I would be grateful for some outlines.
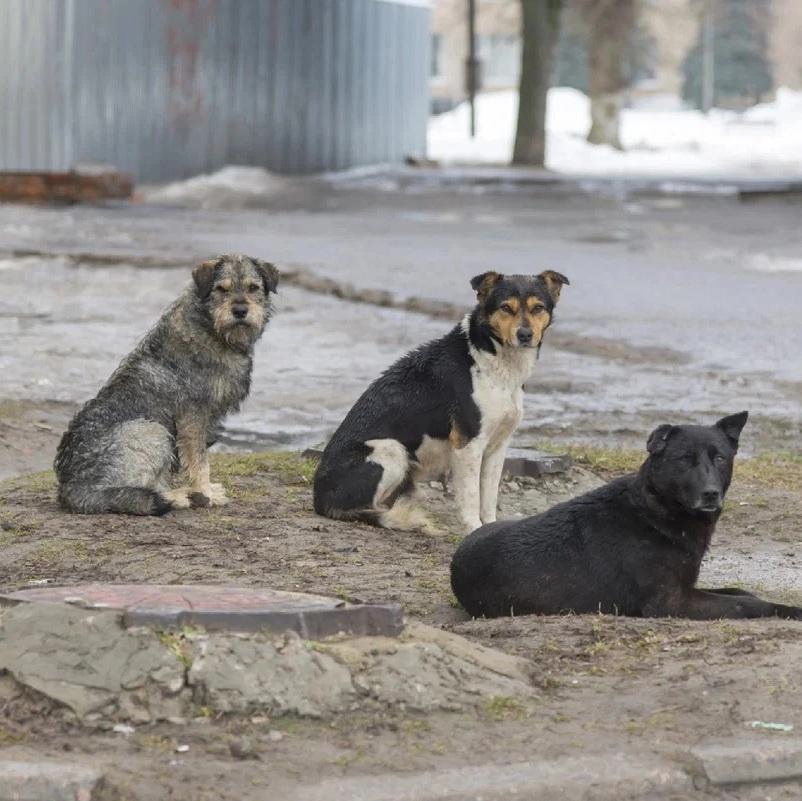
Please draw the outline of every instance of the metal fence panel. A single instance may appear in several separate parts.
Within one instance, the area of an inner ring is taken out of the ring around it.
[[[423,154],[428,106],[429,10],[426,3],[407,0],[67,0],[0,0],[0,169],[64,170],[83,162],[108,163],[133,173],[139,180],[175,179],[233,164],[259,165],[278,172],[306,173],[399,159],[408,153]]]

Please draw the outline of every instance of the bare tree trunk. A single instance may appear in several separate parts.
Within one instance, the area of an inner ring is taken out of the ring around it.
[[[555,46],[559,29],[559,23],[562,0],[521,0],[523,25],[522,65],[520,78],[518,118],[512,163],[517,164],[543,166],[545,155],[545,126],[547,93],[550,84]]]
[[[587,139],[594,144],[606,144],[622,150],[620,138],[620,113],[623,103],[623,93],[627,86],[624,68],[627,41],[635,23],[635,0],[582,0],[589,34],[589,84],[592,124]]]

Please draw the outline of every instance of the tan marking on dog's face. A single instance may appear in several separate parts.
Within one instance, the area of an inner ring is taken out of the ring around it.
[[[528,323],[533,332],[533,345],[538,345],[541,341],[544,333],[551,321],[551,316],[542,300],[535,296],[531,296],[527,298],[525,315]]]
[[[504,345],[513,347],[521,346],[518,337],[518,330],[525,326],[532,329],[532,339],[527,347],[537,347],[540,343],[544,333],[550,322],[551,317],[542,301],[536,296],[529,296],[523,306],[518,298],[514,297],[507,298],[500,304],[499,308],[488,317],[488,321],[494,334]]]

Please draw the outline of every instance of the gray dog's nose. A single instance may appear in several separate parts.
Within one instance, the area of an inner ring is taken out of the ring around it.
[[[528,344],[532,341],[533,333],[531,329],[526,328],[522,328],[518,330],[517,335],[518,339],[521,344]]]
[[[236,304],[232,305],[232,313],[235,318],[239,319],[243,319],[247,316],[248,310],[247,304]]]

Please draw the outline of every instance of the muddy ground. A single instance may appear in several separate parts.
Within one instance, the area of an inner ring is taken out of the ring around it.
[[[66,516],[55,506],[53,479],[47,472],[0,483],[0,589],[20,588],[33,582],[136,581],[262,585],[334,595],[351,600],[402,602],[409,618],[431,623],[529,660],[535,702],[499,697],[474,711],[420,716],[398,710],[343,715],[327,721],[224,717],[139,727],[130,736],[102,730],[80,731],[35,703],[0,704],[0,739],[5,755],[93,756],[139,801],[162,799],[263,799],[267,790],[277,798],[299,784],[326,777],[417,770],[613,751],[668,754],[706,740],[721,742],[747,737],[777,738],[784,734],[751,728],[752,721],[779,722],[802,728],[802,691],[798,678],[802,644],[800,624],[779,621],[695,622],[574,616],[472,621],[457,607],[448,585],[448,562],[457,542],[451,499],[433,485],[423,489],[443,532],[435,536],[382,530],[318,518],[310,513],[312,462],[290,454],[228,454],[215,456],[213,473],[227,485],[233,501],[225,508],[177,512],[160,519]],[[704,576],[706,583],[738,584],[782,601],[802,602],[798,523],[802,509],[802,466],[797,461],[741,460]],[[581,463],[565,476],[505,484],[500,497],[503,515],[537,511],[634,465],[640,454],[591,451],[574,454]],[[799,787],[775,786],[764,790],[716,791],[721,798],[798,798]]]

